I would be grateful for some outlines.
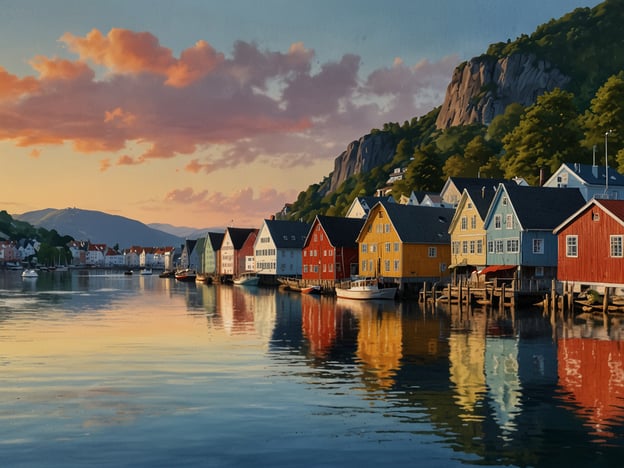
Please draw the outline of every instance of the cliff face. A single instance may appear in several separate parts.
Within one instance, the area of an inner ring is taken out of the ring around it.
[[[334,169],[331,175],[331,180],[327,192],[332,193],[339,187],[341,183],[351,176],[363,172],[367,172],[380,165],[384,164],[392,159],[396,151],[396,145],[392,137],[385,133],[380,133],[373,135],[369,134],[362,137],[358,140],[350,143],[345,151],[340,154],[335,160],[334,165]]]
[[[485,56],[474,58],[456,68],[447,90],[445,99],[436,122],[437,128],[442,129],[454,126],[475,123],[489,124],[494,117],[503,113],[506,106],[514,102],[527,106],[533,104],[539,95],[557,88],[564,88],[570,79],[548,63],[529,54],[515,54],[497,60],[491,57]]]

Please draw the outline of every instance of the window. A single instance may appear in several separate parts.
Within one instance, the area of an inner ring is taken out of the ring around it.
[[[483,242],[480,238],[478,241],[477,239],[477,254],[482,254],[483,252]]]
[[[384,265],[385,267],[385,271],[387,272],[391,271],[390,270],[391,263],[390,260],[385,260]]]
[[[394,244],[394,251],[397,252],[399,251],[399,244],[400,243],[396,242]]]
[[[544,252],[544,240],[542,239],[533,239],[533,254],[543,254]]]
[[[375,253],[377,251],[377,247],[376,244],[370,244],[370,252]]]
[[[461,218],[461,230],[466,230],[467,228],[467,216],[466,218],[465,216]]]
[[[508,239],[506,242],[506,251],[509,253],[518,253],[519,251],[519,240],[517,239]]]
[[[507,214],[506,217],[506,229],[513,229],[513,215],[511,214]]]
[[[429,247],[428,250],[428,256],[429,258],[433,258],[437,257],[437,248],[435,247]]]
[[[469,248],[470,254],[474,254],[476,249],[476,242],[473,240],[471,240],[469,244],[470,250]]]
[[[391,252],[391,244],[392,243],[389,242],[385,243],[385,252]]]
[[[494,220],[494,228],[497,229],[501,229],[502,225],[502,219],[501,215],[495,215]]]
[[[495,253],[503,253],[504,251],[503,246],[504,248],[504,245],[503,240],[496,240],[495,243]]]
[[[494,248],[494,242],[492,241],[488,241],[487,244],[487,252],[490,253],[495,253]]]
[[[390,231],[390,224],[385,224],[385,233],[389,233]]]
[[[394,260],[394,272],[399,271],[400,267],[400,261],[398,260]]]
[[[366,272],[367,262],[366,260],[362,260],[361,266],[361,270],[364,272],[365,270]]]
[[[462,241],[462,252],[463,254],[467,254],[468,252],[468,242],[466,241]]]
[[[596,222],[598,222],[600,220],[600,216],[599,212],[592,212],[592,220]]]
[[[453,241],[452,244],[452,254],[457,255],[455,254],[459,254],[460,250],[460,242],[458,241]]]
[[[477,219],[476,215],[473,215],[471,218],[471,229],[476,229],[477,225]]]
[[[544,267],[542,266],[539,266],[535,267],[535,276],[538,277],[543,277],[544,275]]]
[[[361,251],[362,253],[366,253],[367,251],[367,245],[366,243],[362,243],[361,246]]]
[[[623,257],[623,235],[611,235],[610,238],[610,257]]]
[[[567,236],[566,237],[566,256],[569,257],[578,257],[578,236],[574,235],[569,235]]]

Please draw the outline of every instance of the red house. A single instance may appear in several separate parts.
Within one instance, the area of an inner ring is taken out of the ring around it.
[[[594,286],[620,287],[624,285],[624,200],[600,200],[592,199],[553,231],[557,235],[558,249],[558,280],[576,283],[575,286],[585,285]]]
[[[302,280],[314,282],[336,282],[358,273],[358,245],[356,241],[365,220],[361,219],[324,216],[317,215],[306,238],[302,251]]]

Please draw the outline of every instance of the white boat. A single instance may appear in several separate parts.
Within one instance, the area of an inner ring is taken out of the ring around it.
[[[248,286],[254,286],[258,285],[260,277],[254,272],[244,272],[238,276],[233,279],[234,284]]]
[[[352,281],[350,287],[346,288],[336,287],[335,289],[337,298],[365,300],[378,299],[394,299],[397,289],[396,287],[380,288],[377,279],[371,278],[360,278]]]
[[[152,275],[152,269],[150,268],[145,268],[140,271],[140,275]]]
[[[38,277],[38,273],[33,269],[26,269],[21,273],[22,278],[36,278]]]

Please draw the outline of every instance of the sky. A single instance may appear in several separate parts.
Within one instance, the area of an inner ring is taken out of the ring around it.
[[[537,26],[579,7],[594,7],[598,0],[395,0],[388,2],[365,0],[175,0],[0,0],[0,209],[14,215],[47,208],[96,210],[145,222],[197,228],[234,226],[255,228],[306,189],[332,172],[335,160],[350,142],[389,122],[402,122],[425,114],[442,103],[455,66],[486,51],[488,45],[532,33]]]

